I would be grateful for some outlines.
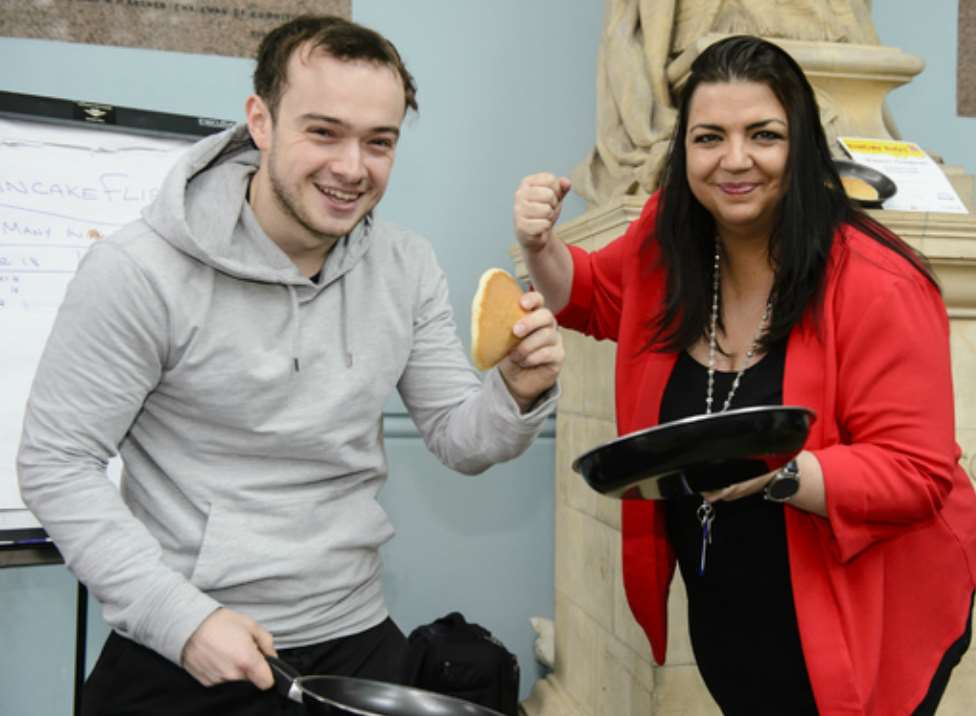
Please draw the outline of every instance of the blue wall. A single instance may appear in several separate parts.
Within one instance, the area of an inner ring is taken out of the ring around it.
[[[941,155],[947,164],[962,166],[968,174],[976,174],[976,118],[960,117],[956,113],[957,2],[948,0],[920,3],[916,0],[873,0],[872,13],[881,43],[898,48],[924,59],[926,67],[913,81],[889,94],[889,107],[904,139],[916,142],[930,152]]]
[[[595,61],[602,19],[602,2],[577,3],[569,14],[562,0],[467,2],[354,0],[353,18],[391,36],[419,83],[420,115],[408,119],[392,182],[379,213],[430,237],[449,276],[461,337],[469,346],[469,306],[481,271],[492,266],[510,267],[512,193],[523,174],[543,168],[567,173],[592,144]],[[456,609],[493,630],[520,658],[524,696],[537,675],[528,616],[552,614],[552,483],[554,442],[550,433],[520,458],[474,479],[457,475],[441,467],[413,433],[398,401],[390,400],[386,419],[391,476],[382,498],[399,531],[385,551],[389,607],[405,631]],[[146,109],[238,120],[250,87],[250,60],[7,38],[0,38],[0,90],[96,101]],[[75,584],[62,566],[0,569],[0,713],[4,716],[64,716],[71,711]],[[95,605],[90,611],[89,668],[107,631]],[[567,216],[582,210],[580,201],[567,206]]]

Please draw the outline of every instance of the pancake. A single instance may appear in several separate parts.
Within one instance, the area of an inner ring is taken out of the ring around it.
[[[472,303],[472,361],[477,369],[483,371],[490,369],[500,361],[522,340],[512,332],[513,325],[528,313],[518,304],[523,292],[522,288],[515,278],[502,269],[495,268],[487,270],[481,277],[478,289]]]
[[[853,199],[863,201],[876,201],[879,197],[879,193],[876,188],[866,181],[860,178],[852,176],[841,176],[841,182],[846,194]]]

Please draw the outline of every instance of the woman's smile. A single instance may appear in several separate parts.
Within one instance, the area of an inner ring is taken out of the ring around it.
[[[760,184],[756,183],[745,183],[737,182],[735,183],[718,183],[717,185],[721,191],[727,194],[734,195],[744,195],[748,194]]]

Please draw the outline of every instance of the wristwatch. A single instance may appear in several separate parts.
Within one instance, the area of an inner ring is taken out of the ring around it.
[[[798,467],[796,460],[792,460],[778,470],[764,488],[764,499],[778,503],[789,502],[799,490],[800,483]]]

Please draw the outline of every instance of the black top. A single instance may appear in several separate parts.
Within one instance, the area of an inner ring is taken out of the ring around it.
[[[715,503],[712,542],[708,545],[704,576],[698,576],[703,532],[695,512],[703,500],[698,496],[669,499],[665,504],[668,537],[674,549],[687,590],[691,641],[698,667],[710,693],[726,715],[756,716],[764,714],[817,715],[800,642],[790,579],[783,505],[765,501],[761,493],[737,500]],[[661,402],[660,419],[661,423],[704,413],[708,370],[683,351],[676,363]],[[763,405],[782,405],[785,341],[774,348],[744,374],[729,409]],[[736,374],[716,371],[713,406],[722,406]]]

